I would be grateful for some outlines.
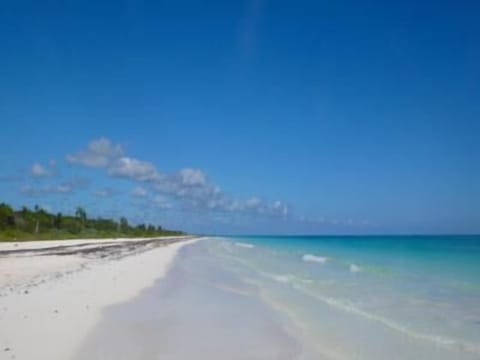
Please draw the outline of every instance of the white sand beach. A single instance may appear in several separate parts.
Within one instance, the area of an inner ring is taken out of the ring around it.
[[[151,285],[158,279],[165,275],[177,252],[180,248],[199,239],[190,237],[172,237],[159,239],[117,239],[95,240],[91,239],[77,240],[6,243],[0,244],[0,359],[35,359],[64,360],[72,358],[82,341],[102,317],[102,310],[111,305],[129,301]]]

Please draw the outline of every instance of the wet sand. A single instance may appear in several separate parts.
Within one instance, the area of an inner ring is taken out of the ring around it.
[[[288,319],[282,318],[278,312],[260,299],[258,288],[247,284],[218,264],[217,260],[200,248],[201,242],[181,249],[166,277],[157,282],[138,297],[129,302],[110,307],[105,311],[103,319],[85,341],[75,359],[125,359],[154,360],[158,359],[181,360],[193,359],[202,360],[212,360],[229,359],[237,360],[256,359],[271,360],[304,359],[322,359],[306,353],[289,326]]]

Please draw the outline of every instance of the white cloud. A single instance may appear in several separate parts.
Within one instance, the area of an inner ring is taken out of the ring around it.
[[[225,207],[226,211],[235,212],[243,210],[243,206],[241,202],[237,200],[233,200],[227,203]]]
[[[165,196],[160,195],[156,195],[152,200],[153,205],[158,208],[163,209],[169,209],[173,207],[172,205]]]
[[[50,176],[50,171],[44,167],[40,164],[38,163],[34,163],[31,169],[31,173],[32,177],[37,177],[35,178],[44,177]]]
[[[60,184],[62,185],[58,185],[52,188],[50,188],[51,190],[51,192],[64,193],[68,193],[73,191],[74,189],[71,185],[67,184]]]
[[[74,190],[71,186],[63,184],[64,185],[60,184],[60,185],[40,187],[39,188],[35,188],[29,185],[23,187],[20,191],[23,194],[27,196],[33,197],[37,197],[46,195],[57,194],[66,194],[71,192]]]
[[[186,168],[179,171],[179,173],[182,184],[188,186],[205,186],[207,183],[206,176],[202,171],[197,169]]]
[[[224,196],[219,187],[208,182],[204,173],[199,170],[188,169],[184,169],[171,175],[163,175],[158,178],[152,183],[152,187],[155,192],[166,195],[172,196],[179,199],[191,207],[199,207],[218,208],[218,205],[212,205],[215,203],[219,203],[224,197]]]
[[[264,201],[257,197],[252,197],[242,202],[243,201],[238,200],[232,200],[228,201],[225,205],[225,210],[232,212],[252,214],[259,214],[271,216],[281,216],[285,217],[289,215],[289,210],[288,206],[280,201],[275,201],[274,203],[270,204]]]
[[[282,217],[314,225],[337,226],[372,226],[369,222],[350,219],[342,220],[319,217],[296,217],[292,215],[289,206],[280,200],[269,202],[255,196],[245,199],[236,199],[223,192],[218,185],[210,181],[206,173],[199,169],[185,168],[173,173],[167,174],[160,172],[154,164],[127,155],[119,144],[115,144],[105,137],[91,141],[85,149],[67,157],[67,161],[73,164],[102,169],[107,174],[113,177],[125,178],[134,182],[138,185],[130,194],[137,198],[134,202],[146,207],[162,209],[171,209],[175,205],[187,210],[195,209],[202,213],[229,219],[239,219],[243,216],[229,216],[235,214],[250,216]],[[70,194],[86,186],[85,180],[75,179],[68,182],[37,188],[26,186],[20,190],[26,196],[41,196],[53,194]],[[50,176],[56,172],[56,162],[51,160],[46,167],[36,162],[31,169],[31,176],[36,177]],[[111,196],[115,193],[108,189],[102,189],[92,193],[96,196],[103,197]],[[153,198],[149,196],[152,192],[155,196]]]
[[[100,168],[105,168],[113,161],[123,155],[123,148],[119,145],[113,145],[109,139],[102,137],[103,138],[96,139],[90,142],[86,150],[77,153],[72,155],[67,155],[67,161],[73,164],[77,164],[89,167]]]
[[[316,217],[301,216],[296,219],[301,222],[306,223],[313,225],[326,226],[331,226],[354,227],[366,227],[371,226],[371,223],[365,220],[357,220],[349,218],[346,219],[326,218],[322,216]]]
[[[274,202],[272,206],[273,211],[277,212],[280,214],[287,217],[289,210],[288,206],[282,203],[282,202],[278,200]]]
[[[140,186],[138,186],[131,192],[132,196],[139,197],[144,197],[148,195],[148,191],[144,188]]]
[[[50,185],[39,187],[32,187],[31,185],[27,185],[21,188],[20,191],[24,195],[32,197],[37,197],[49,195],[67,195],[84,188],[88,185],[88,181],[84,179],[80,178],[76,178],[54,185]]]
[[[111,176],[125,178],[143,184],[147,183],[156,194],[175,199],[186,208],[204,209],[219,212],[230,212],[249,214],[260,214],[270,216],[287,216],[289,213],[287,205],[277,201],[272,204],[267,203],[256,197],[253,197],[243,201],[230,198],[215,184],[210,182],[207,176],[202,170],[190,168],[184,168],[173,174],[163,174],[151,163],[125,155],[120,145],[114,145],[109,139],[101,138],[91,142],[86,150],[80,152],[75,155],[68,155],[67,160],[72,163],[92,167],[103,168]],[[146,197],[147,191],[142,187],[138,187],[131,194],[137,197]],[[158,202],[158,198],[154,203],[164,208],[168,208],[172,205],[165,201]]]
[[[115,161],[108,169],[108,173],[113,176],[122,177],[138,181],[150,181],[159,179],[160,175],[153,164],[135,159],[136,158],[122,157]]]
[[[94,192],[93,193],[94,196],[102,198],[107,198],[116,195],[116,191],[112,190],[114,189],[107,188],[103,188]]]
[[[245,202],[245,206],[252,209],[257,208],[261,205],[261,203],[260,199],[256,198],[257,197],[253,197],[251,198],[246,200]]]

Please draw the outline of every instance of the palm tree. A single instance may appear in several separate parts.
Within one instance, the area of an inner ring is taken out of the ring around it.
[[[61,212],[58,212],[56,216],[54,218],[54,226],[58,229],[60,229],[62,225],[62,223],[63,217]]]
[[[85,210],[81,207],[77,207],[75,213],[75,215],[82,225],[83,226],[85,225],[87,218],[87,214]]]

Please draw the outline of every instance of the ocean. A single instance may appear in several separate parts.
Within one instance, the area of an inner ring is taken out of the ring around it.
[[[79,357],[99,358],[172,359],[361,359],[480,359],[480,236],[273,236],[263,237],[250,236],[246,237],[211,237],[181,250],[168,276],[131,303],[114,306],[105,313],[105,319],[87,342]],[[116,342],[116,353],[105,352],[107,342]]]

